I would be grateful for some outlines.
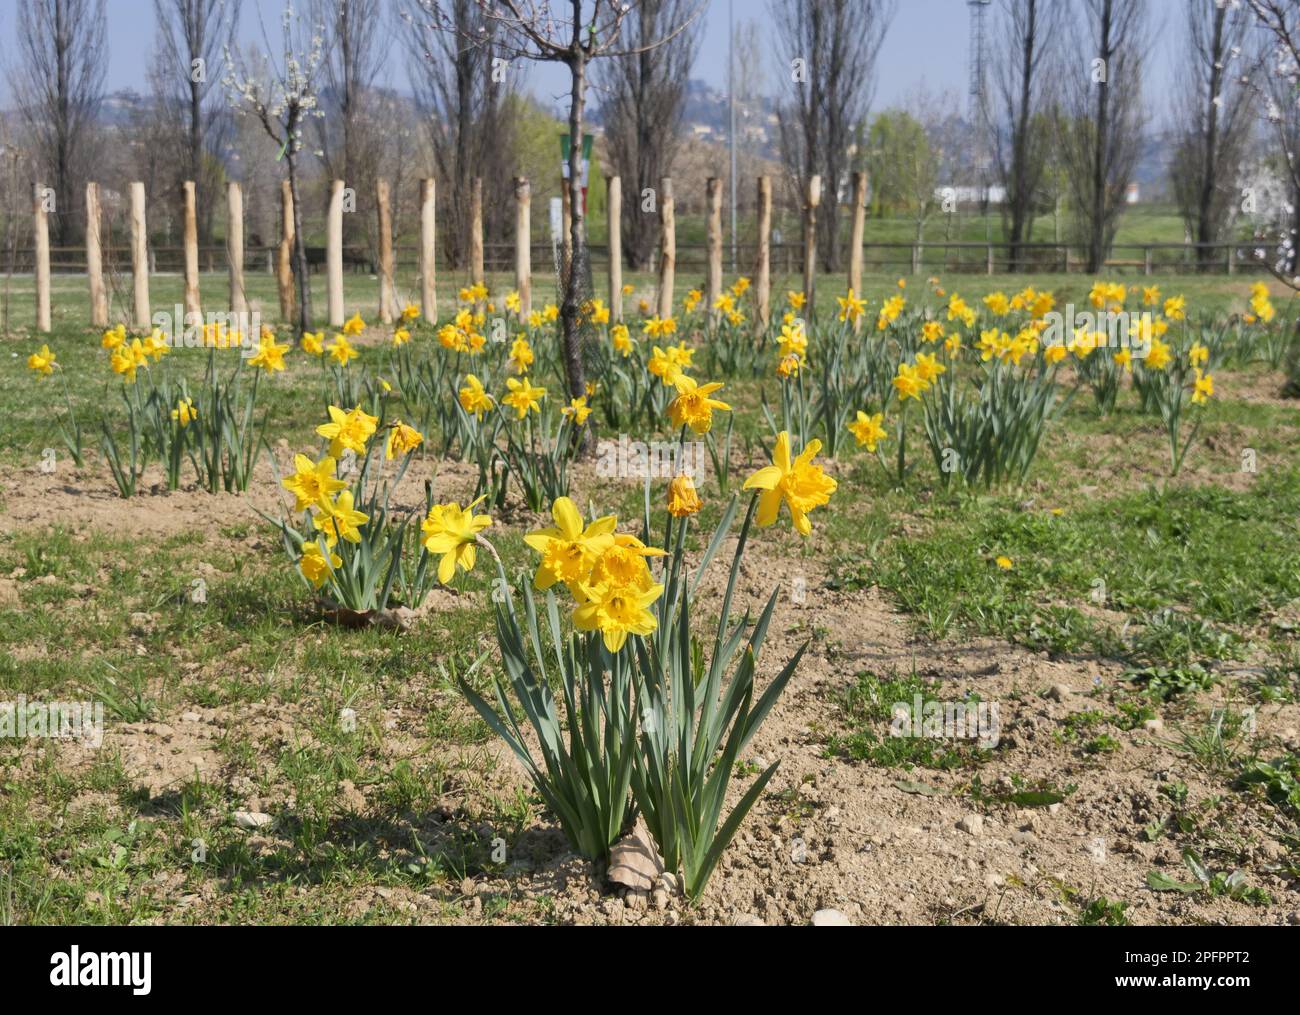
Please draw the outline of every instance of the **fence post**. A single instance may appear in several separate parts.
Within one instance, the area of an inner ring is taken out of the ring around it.
[[[33,194],[34,236],[35,246],[36,318],[36,329],[41,332],[49,332],[52,327],[50,301],[50,258],[48,220],[44,194],[47,188],[37,182]]]
[[[394,259],[389,183],[387,179],[376,179],[377,226],[378,230],[379,315],[381,323],[392,323],[396,312],[395,302]]]
[[[672,316],[674,297],[676,250],[675,237],[675,210],[671,177],[663,177],[660,184],[660,195],[661,247],[659,273],[658,315],[662,320]]]
[[[771,236],[772,192],[770,176],[760,175],[757,181],[758,226],[756,280],[757,317],[761,329],[766,329],[770,323],[771,307]]]
[[[281,238],[278,250],[277,263],[277,278],[281,318],[288,323],[294,319],[296,296],[293,283],[292,256],[296,233],[293,196],[290,182],[286,179],[281,182]]]
[[[709,177],[706,183],[706,193],[708,210],[707,231],[708,255],[707,305],[710,319],[716,322],[718,315],[715,304],[722,292],[722,257],[723,249],[722,226],[722,190],[720,177]]]
[[[612,323],[620,323],[623,317],[622,268],[621,227],[621,179],[617,176],[611,176],[607,182],[607,218],[609,269],[609,302]]]
[[[229,276],[229,300],[231,312],[238,315],[247,314],[247,303],[244,276],[244,234],[242,189],[240,183],[231,180],[227,188],[227,210],[228,214],[227,237],[227,249]]]
[[[484,248],[483,225],[483,182],[481,177],[475,177],[472,182],[470,213],[470,254],[471,282],[476,285],[484,283]]]
[[[146,202],[144,183],[137,181],[130,183],[133,288],[134,302],[134,325],[139,328],[149,327],[151,323],[150,315],[148,253],[146,225]]]
[[[815,300],[815,276],[817,249],[816,228],[817,209],[821,198],[821,175],[812,175],[807,183],[804,214],[804,247],[803,288],[805,299],[805,316],[810,319],[814,316]]]
[[[867,185],[866,172],[856,170],[853,174],[852,219],[848,276],[848,288],[855,297],[861,298],[863,259],[863,248],[865,229],[865,208]],[[859,315],[854,322],[854,331],[860,331],[863,323],[864,315]]]
[[[994,275],[995,259],[994,244],[988,243],[986,250],[986,274],[990,276]]]
[[[515,282],[520,302],[520,317],[525,320],[531,311],[531,187],[525,176],[515,177],[516,222],[515,227]]]
[[[1150,247],[1144,247],[1144,274],[1148,276],[1152,275],[1152,253]]]
[[[435,323],[437,318],[436,265],[436,184],[434,178],[423,178],[421,182],[420,194],[421,208],[421,245],[420,262],[422,305],[422,314],[429,323]]]
[[[344,184],[342,180],[336,179],[332,181],[327,223],[327,268],[328,322],[331,327],[338,328],[345,323],[342,252],[343,242],[343,216]]]
[[[183,182],[184,218],[183,226],[184,234],[184,301],[185,314],[188,319],[193,315],[195,325],[202,323],[199,284],[199,270],[195,182],[187,180]]]
[[[1236,272],[1237,251],[1235,245],[1229,244],[1227,251],[1227,274],[1232,277]]]
[[[91,322],[93,327],[106,328],[108,323],[108,307],[102,269],[101,235],[102,221],[98,183],[88,182],[86,192],[87,218],[86,231],[87,270],[91,308]]]

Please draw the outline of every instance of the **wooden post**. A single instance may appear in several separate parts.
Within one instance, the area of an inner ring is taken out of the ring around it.
[[[771,242],[772,188],[770,175],[758,176],[757,189],[758,222],[756,282],[757,317],[760,328],[766,329],[770,323],[771,311]]]
[[[201,323],[201,313],[199,283],[199,272],[195,183],[191,181],[183,181],[184,216],[184,302],[185,314],[188,319],[193,315],[194,323]]]
[[[852,198],[852,222],[849,257],[848,284],[849,289],[856,297],[861,298],[865,225],[867,179],[866,173],[862,171],[855,171],[852,178],[853,187]],[[861,330],[864,315],[859,315],[854,322],[855,330]]]
[[[376,179],[377,224],[378,228],[379,290],[379,315],[381,323],[391,323],[396,315],[396,303],[394,273],[394,255],[392,239],[392,227],[389,184],[387,179]]]
[[[611,323],[620,323],[623,317],[621,228],[621,178],[613,175],[607,182],[607,221],[609,264],[609,299]]]
[[[476,285],[484,283],[483,195],[483,182],[481,177],[475,177],[472,182],[470,212],[470,256],[471,282]]]
[[[423,178],[421,182],[420,194],[421,210],[421,243],[420,262],[422,305],[422,314],[430,324],[437,321],[436,263],[436,184],[434,178]]]
[[[295,235],[294,207],[292,191],[289,181],[285,178],[281,185],[281,238],[277,254],[277,278],[281,319],[286,322],[294,321],[296,298],[293,282],[292,258]]]
[[[327,274],[328,320],[331,327],[341,327],[345,322],[342,251],[343,245],[343,216],[344,182],[336,179],[332,181],[327,223]]]
[[[1235,246],[1230,244],[1227,250],[1227,273],[1230,277],[1235,274],[1237,257],[1237,252]]]
[[[93,327],[106,328],[108,324],[108,309],[106,291],[103,277],[101,241],[102,218],[98,183],[89,182],[86,191],[87,220],[86,228],[87,269],[91,308],[91,322]]]
[[[986,251],[986,274],[990,276],[994,274],[995,262],[995,249],[993,243],[988,243]]]
[[[529,182],[525,176],[515,178],[516,219],[515,240],[516,249],[515,270],[515,282],[520,301],[520,317],[526,319],[531,311],[531,195]]]
[[[715,304],[722,292],[722,256],[723,248],[722,225],[722,182],[720,178],[712,177],[707,180],[706,189],[708,212],[707,238],[708,244],[708,278],[706,300],[711,320],[716,322],[718,315]]]
[[[820,203],[821,193],[821,175],[813,175],[807,183],[804,216],[804,255],[803,288],[805,299],[805,318],[812,319],[814,312],[816,256],[817,252],[816,225],[816,210]]]
[[[248,309],[244,279],[244,232],[242,190],[241,185],[235,181],[229,181],[227,188],[227,252],[229,275],[229,302],[231,313],[238,315],[246,314]]]
[[[658,315],[662,320],[672,316],[673,308],[675,277],[675,213],[671,177],[663,177],[660,184],[659,203],[661,227],[661,245],[659,271]]]
[[[38,183],[33,191],[34,238],[35,246],[36,318],[36,327],[39,332],[49,332],[52,328],[50,298],[50,256],[48,222],[48,213],[45,202],[48,188]]]
[[[147,328],[151,325],[148,268],[149,261],[146,225],[146,202],[144,183],[137,181],[130,183],[133,282],[134,296],[134,325],[139,328]]]

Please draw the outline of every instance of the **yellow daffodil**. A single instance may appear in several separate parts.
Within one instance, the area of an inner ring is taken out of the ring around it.
[[[668,413],[675,427],[689,426],[697,434],[701,435],[711,430],[713,411],[730,411],[731,407],[727,403],[707,397],[724,387],[722,383],[716,382],[700,385],[683,373],[676,379],[677,397],[668,405]]]
[[[304,332],[301,338],[301,346],[303,351],[311,355],[320,356],[324,353],[324,332]]]
[[[572,421],[575,426],[583,426],[593,410],[587,404],[587,397],[582,397],[571,399],[570,403],[561,408],[562,415]]]
[[[347,366],[348,362],[359,355],[358,351],[348,340],[345,334],[336,334],[328,349],[331,358],[341,366]]]
[[[600,631],[604,645],[609,652],[616,653],[623,647],[629,634],[645,637],[656,629],[657,623],[654,613],[648,608],[662,595],[663,585],[656,584],[646,591],[613,588],[603,585],[584,586],[583,595],[586,601],[573,612],[574,628],[581,631]]]
[[[821,448],[821,441],[815,439],[792,461],[790,455],[790,438],[788,432],[782,431],[777,437],[773,452],[773,464],[758,470],[745,481],[744,488],[761,490],[756,520],[761,527],[772,524],[777,518],[782,501],[787,503],[795,530],[805,537],[811,533],[811,525],[807,514],[816,507],[827,504],[837,485],[835,480],[824,473],[812,460]]]
[[[629,330],[625,324],[619,323],[612,328],[610,334],[611,341],[617,351],[624,357],[629,356],[633,348],[633,344]]]
[[[42,377],[51,375],[57,364],[55,355],[46,344],[42,346],[38,352],[30,354],[27,360],[27,366]]]
[[[540,400],[545,397],[546,391],[543,387],[533,387],[526,376],[521,378],[508,378],[506,382],[509,392],[502,400],[503,404],[507,405],[514,409],[518,419],[524,419],[530,410],[534,412],[540,413]]]
[[[444,584],[450,583],[458,565],[465,573],[473,569],[476,559],[476,544],[480,531],[494,524],[488,515],[474,515],[473,509],[485,499],[486,494],[463,509],[456,502],[433,505],[421,526],[423,545],[430,554],[441,555],[438,570],[438,580]]]
[[[344,449],[349,449],[358,455],[364,455],[366,443],[376,430],[378,418],[366,413],[358,406],[346,413],[339,407],[331,405],[327,408],[332,421],[317,427],[317,434],[330,440],[330,456],[336,459],[340,457]]]
[[[352,491],[344,489],[333,503],[327,503],[323,511],[313,517],[313,527],[325,534],[328,546],[332,548],[339,538],[355,543],[361,543],[359,526],[368,522],[369,517],[363,513],[354,509],[354,499]]]
[[[458,393],[460,405],[467,412],[479,417],[490,411],[494,404],[493,399],[488,395],[479,379],[474,374],[467,374],[465,378],[466,386],[461,388]]]
[[[522,375],[527,373],[536,357],[528,341],[522,334],[513,343],[508,357],[514,373]]]
[[[926,382],[919,376],[915,367],[905,363],[900,363],[897,374],[892,383],[898,394],[901,403],[910,398],[919,400],[921,394],[927,387]]]
[[[1194,387],[1191,402],[1198,404],[1203,403],[1214,395],[1213,375],[1205,373],[1198,366],[1195,370]]]
[[[295,512],[302,512],[313,506],[323,510],[327,509],[334,494],[348,486],[345,482],[336,478],[336,458],[326,456],[314,464],[307,455],[297,454],[294,459],[295,473],[281,481],[281,485],[295,496]]]
[[[300,571],[315,588],[319,589],[332,571],[342,565],[342,559],[332,552],[326,557],[322,552],[318,543],[314,541],[304,543],[299,564]]]
[[[249,360],[250,366],[262,369],[268,373],[285,370],[284,354],[290,349],[288,344],[277,344],[273,333],[269,335],[264,335],[260,338],[258,351]]]
[[[526,534],[525,542],[542,556],[534,580],[534,587],[544,591],[560,581],[575,593],[581,583],[587,581],[598,557],[613,545],[617,518],[612,515],[602,517],[585,526],[581,515],[570,497],[556,498],[551,513],[556,525]]]
[[[876,452],[878,443],[889,435],[883,427],[883,412],[870,415],[861,410],[857,410],[855,422],[849,423],[848,428],[854,435],[859,446],[863,446],[871,453]]]
[[[178,423],[182,429],[186,427],[197,418],[198,414],[191,399],[184,398],[178,400],[176,409],[171,410],[171,417],[173,421]]]
[[[349,337],[354,337],[362,334],[366,326],[359,313],[355,313],[352,317],[347,320],[343,326],[343,334]]]

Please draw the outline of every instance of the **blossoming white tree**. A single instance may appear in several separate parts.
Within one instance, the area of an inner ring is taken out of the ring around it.
[[[320,116],[317,82],[325,59],[324,30],[319,26],[305,26],[295,13],[292,0],[287,0],[281,17],[282,55],[279,63],[269,56],[273,49],[262,28],[266,55],[255,51],[248,55],[226,48],[227,73],[224,82],[232,109],[240,114],[253,116],[277,145],[286,163],[293,205],[294,226],[293,267],[297,292],[297,328],[299,337],[311,329],[313,320],[299,186],[299,159],[305,145],[305,122],[309,116]]]

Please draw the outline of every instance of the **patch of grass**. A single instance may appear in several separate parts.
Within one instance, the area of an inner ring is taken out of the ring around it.
[[[915,674],[882,678],[866,672],[835,698],[841,709],[845,733],[828,736],[825,753],[885,767],[947,769],[981,764],[989,758],[992,750],[980,746],[978,739],[962,736],[926,736],[934,728],[931,723],[946,723],[949,731],[973,731],[979,698],[971,695],[957,702],[942,684],[922,679]],[[912,720],[916,700],[922,702],[922,729],[917,730]]]

